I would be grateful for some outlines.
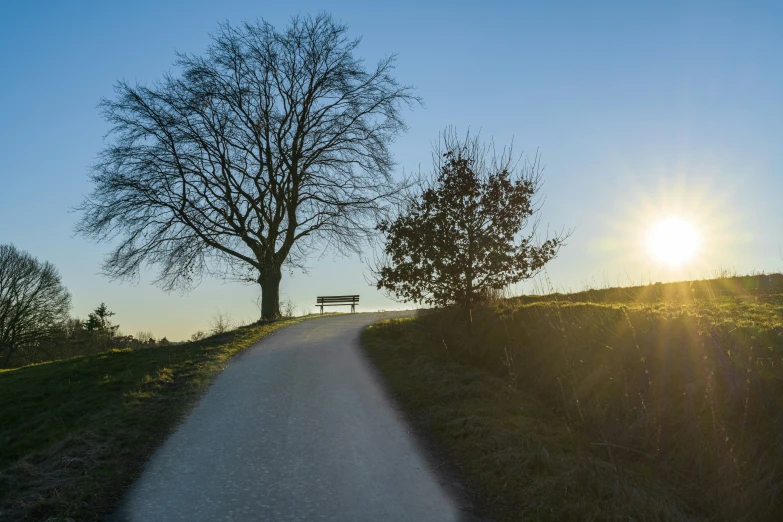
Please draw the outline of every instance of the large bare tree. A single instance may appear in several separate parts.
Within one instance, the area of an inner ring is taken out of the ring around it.
[[[135,278],[143,264],[159,267],[158,283],[166,290],[190,288],[205,273],[261,284],[263,319],[279,316],[279,287],[283,266],[302,267],[313,249],[333,248],[342,253],[356,251],[370,234],[387,198],[399,190],[391,175],[393,160],[388,146],[404,126],[401,110],[420,102],[410,87],[399,84],[392,76],[396,57],[386,57],[370,70],[354,55],[360,40],[346,37],[347,28],[324,14],[313,17],[295,17],[282,33],[264,21],[235,27],[221,24],[204,56],[177,54],[177,72],[150,86],[117,83],[115,99],[101,101],[103,115],[112,125],[110,143],[102,152],[91,176],[95,188],[82,204],[83,217],[76,230],[93,239],[117,241],[104,262],[104,271],[113,278]]]
[[[39,261],[26,252],[20,251],[11,245],[0,245],[0,362],[7,367],[12,358],[23,352],[36,352],[46,348],[68,318],[71,301],[70,295],[62,284],[57,270],[51,263]]]

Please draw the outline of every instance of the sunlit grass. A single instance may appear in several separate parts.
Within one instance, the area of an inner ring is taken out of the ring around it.
[[[435,311],[408,322],[368,331],[368,349],[402,404],[451,456],[464,478],[484,501],[482,505],[499,519],[587,520],[592,519],[674,520],[679,519],[746,520],[774,520],[783,509],[779,469],[783,469],[783,295],[742,293],[702,296],[685,282],[677,298],[660,297],[678,285],[646,292],[617,289],[528,299],[502,300],[474,312],[472,334],[464,326],[464,314],[451,310]],[[547,453],[559,455],[570,472],[560,469],[555,473],[532,476],[519,462],[539,450],[527,447],[531,427],[516,425],[517,412],[507,409],[509,402],[538,412],[528,421],[565,430],[571,439],[537,439]],[[471,438],[450,429],[432,429],[464,415],[463,409],[473,409],[482,432]],[[495,396],[461,385],[456,375],[481,375],[495,383]],[[530,487],[543,494],[551,506],[581,506],[572,511],[533,512]],[[483,474],[482,457],[490,452],[500,456],[494,463],[502,480]],[[591,462],[605,471],[584,475],[583,462]],[[623,301],[610,301],[611,296],[634,296]],[[561,503],[564,490],[573,496]]]
[[[648,514],[658,514],[658,520],[685,520],[689,518],[674,489],[657,478],[650,463],[644,460],[631,462],[637,473],[617,469],[617,461],[592,444],[590,438],[572,428],[569,422],[535,396],[511,386],[508,380],[454,359],[428,332],[426,324],[416,320],[386,321],[365,331],[364,343],[371,358],[381,372],[388,388],[418,432],[434,446],[439,465],[457,475],[475,504],[476,514],[500,521],[539,520],[581,521],[586,520],[644,520]]]

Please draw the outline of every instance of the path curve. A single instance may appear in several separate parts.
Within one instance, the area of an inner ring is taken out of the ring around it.
[[[218,377],[185,421],[153,455],[136,484],[131,488],[113,520],[141,521],[256,520],[293,521],[434,521],[473,520],[442,485],[407,426],[386,395],[359,346],[359,334],[368,325],[382,318],[404,315],[411,312],[390,312],[383,314],[349,314],[305,320],[272,333],[236,358]]]

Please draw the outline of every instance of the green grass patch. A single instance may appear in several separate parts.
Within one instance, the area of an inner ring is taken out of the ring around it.
[[[426,323],[418,318],[382,322],[367,328],[363,337],[365,348],[380,371],[388,388],[421,434],[437,448],[472,494],[478,514],[502,521],[539,520],[583,521],[598,520],[688,520],[692,518],[685,505],[670,486],[657,479],[651,462],[645,457],[615,455],[611,448],[591,444],[590,439],[572,428],[563,418],[536,398],[511,386],[508,381],[455,360],[442,344],[428,335]]]
[[[501,300],[475,310],[471,329],[467,327],[465,312],[441,309],[411,320],[378,325],[365,333],[367,348],[403,407],[446,454],[489,512],[502,520],[629,520],[777,520],[783,509],[783,316],[783,294],[741,295],[709,297],[587,302],[574,296]],[[540,475],[533,473],[536,455],[547,455],[549,464]]]
[[[234,356],[271,332],[301,319],[289,319],[248,326],[197,342],[171,346],[131,350],[119,350],[0,371],[0,520],[99,520],[112,511],[128,486],[135,480],[147,458],[181,420],[207,386]]]

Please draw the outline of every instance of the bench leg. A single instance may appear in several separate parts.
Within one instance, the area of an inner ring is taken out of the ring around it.
[[[323,305],[321,305],[320,308],[320,313],[322,316],[323,312]]]
[[[355,313],[355,306],[353,303],[351,306],[351,313]]]

